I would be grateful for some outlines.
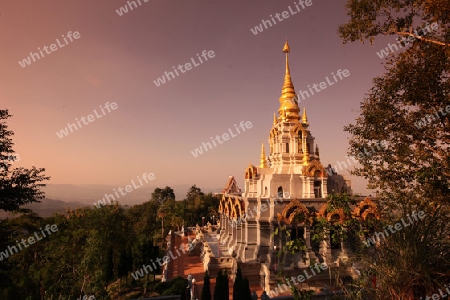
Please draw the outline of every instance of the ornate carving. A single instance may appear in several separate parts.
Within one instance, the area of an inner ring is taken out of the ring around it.
[[[316,160],[312,160],[308,165],[303,168],[303,172],[306,176],[313,177],[315,176],[315,172],[318,171],[320,171],[320,177],[326,177],[327,173],[326,173],[324,168],[320,161],[315,159]]]
[[[318,216],[320,217],[327,218],[325,219],[329,222],[336,221],[332,218],[336,216],[336,215],[340,217],[339,218],[337,221],[338,222],[342,224],[347,218],[345,215],[344,211],[341,208],[333,210],[329,212],[327,212],[328,205],[328,201],[326,204],[322,205],[322,206],[319,211]]]
[[[303,216],[304,220],[308,221],[311,216],[309,210],[297,199],[292,200],[289,204],[285,206],[281,214],[278,214],[278,220],[281,221],[285,222],[287,224],[291,224],[296,216]]]
[[[337,222],[343,224],[346,219],[345,213],[344,213],[343,209],[340,208],[328,213],[326,217],[327,221],[331,223],[333,223],[334,219],[332,219],[336,216],[339,216],[339,220],[338,218]]]
[[[378,211],[377,207],[367,196],[363,201],[362,200],[354,210],[354,215],[361,218],[361,219],[365,221],[372,215],[375,219],[380,219],[380,215]]]
[[[245,175],[245,179],[252,179],[257,177],[258,176],[257,169],[256,167],[250,164],[246,169]]]

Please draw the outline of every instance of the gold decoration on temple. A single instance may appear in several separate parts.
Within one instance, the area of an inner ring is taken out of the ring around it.
[[[308,137],[305,133],[304,141],[303,158],[303,166],[308,166],[310,161],[310,153],[308,141]]]
[[[290,48],[288,42],[286,41],[282,51],[286,54],[286,71],[280,99],[279,98],[280,103],[280,107],[278,111],[281,116],[283,116],[283,110],[285,110],[285,113],[286,119],[282,121],[290,121],[297,122],[300,118],[299,114],[300,110],[296,100],[297,98],[290,74],[288,58],[288,53],[290,52]]]
[[[285,222],[287,224],[292,224],[294,220],[304,222],[308,222],[308,223],[312,222],[312,219],[310,219],[311,215],[310,211],[297,199],[292,200],[287,206],[285,206],[281,214],[278,215],[278,220]]]
[[[251,164],[249,164],[249,165],[246,169],[245,175],[245,179],[253,179],[257,177],[258,175],[257,168]]]
[[[261,149],[260,166],[260,168],[267,168],[266,157],[264,148],[264,144],[262,142]]]
[[[362,201],[360,202],[358,206],[354,209],[353,215],[365,221],[370,218],[374,218],[378,220],[380,219],[380,212],[379,214],[376,204],[371,201],[369,197],[367,197]]]
[[[311,161],[308,165],[303,167],[303,174],[310,177],[314,177],[316,172],[319,171],[320,173],[320,177],[326,178],[327,176],[325,169],[318,159],[314,159],[316,160]]]
[[[318,215],[319,217],[324,218],[329,222],[332,224],[334,224],[338,223],[342,224],[347,220],[349,216],[347,216],[342,208],[336,208],[330,207],[330,201],[326,202],[328,203],[323,204],[319,210]]]
[[[304,107],[303,115],[302,117],[302,121],[305,125],[306,123],[307,125],[308,121],[306,110],[306,107]]]
[[[274,116],[273,125],[274,125],[278,124],[277,117],[276,119],[276,114],[274,111]]]
[[[283,53],[288,53],[290,52],[290,48],[287,39],[283,48]]]

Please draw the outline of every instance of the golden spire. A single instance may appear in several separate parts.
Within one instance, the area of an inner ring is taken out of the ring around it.
[[[308,122],[306,111],[306,107],[304,107],[303,115],[302,118],[302,122],[305,124],[309,123]]]
[[[274,125],[278,124],[277,117],[276,119],[276,114],[274,111],[274,116],[273,125]]]
[[[309,137],[305,136],[304,146],[303,157],[303,165],[306,166],[309,164],[310,158],[309,144],[307,142]]]
[[[260,164],[260,168],[267,168],[266,159],[266,157],[264,147],[264,143],[262,143],[261,152]]]
[[[283,110],[287,110],[289,117],[286,121],[298,121],[300,118],[298,114],[300,110],[297,103],[296,98],[295,90],[291,79],[289,66],[288,55],[289,51],[290,53],[290,49],[287,39],[283,48],[283,53],[286,53],[286,71],[280,99],[279,98],[280,103],[279,114],[282,115]]]

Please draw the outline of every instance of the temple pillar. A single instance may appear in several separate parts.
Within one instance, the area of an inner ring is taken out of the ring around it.
[[[315,198],[314,189],[314,178],[308,177],[307,180],[308,180],[309,190],[309,197],[307,198]]]
[[[234,247],[234,249],[235,253],[239,256],[241,249],[241,248],[245,248],[245,241],[243,238],[243,234],[245,226],[245,223],[238,219],[238,222],[236,228],[236,243]]]
[[[308,224],[305,228],[305,236],[306,252],[306,256],[307,264],[310,265],[311,260],[313,260],[317,262],[319,261],[315,253],[312,248],[311,243],[311,228]]]
[[[329,266],[332,264],[331,242],[330,236],[330,232],[329,230],[325,230],[324,234],[324,238],[321,242],[319,253],[320,253],[322,262]]]
[[[227,243],[229,239],[230,227],[230,221],[228,216],[227,215],[223,215],[223,220],[221,220],[221,232],[220,236],[222,244],[223,245]]]
[[[327,193],[327,177],[323,177],[322,180],[322,187],[321,185],[322,193],[322,198],[327,198],[328,194]]]
[[[259,232],[257,228],[257,222],[253,220],[245,222],[245,226],[244,237],[245,243],[241,249],[240,256],[242,262],[256,262],[257,260],[256,254],[259,248],[258,245],[258,238]]]

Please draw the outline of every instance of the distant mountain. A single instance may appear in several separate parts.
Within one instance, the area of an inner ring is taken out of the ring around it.
[[[39,203],[27,204],[23,208],[31,209],[36,213],[42,217],[47,217],[52,215],[56,212],[65,212],[68,208],[72,209],[85,206],[90,206],[94,207],[94,203],[101,199],[107,194],[112,194],[117,199],[121,205],[133,205],[140,204],[150,199],[152,193],[156,187],[150,187],[142,186],[127,193],[123,196],[117,191],[120,186],[97,185],[93,184],[82,185],[60,184],[48,184],[43,190],[45,193],[46,198]],[[185,198],[187,192],[191,185],[175,185],[170,187],[175,191],[176,200],[181,200]],[[213,189],[201,189],[205,193],[217,193],[221,191],[221,188]],[[13,214],[0,211],[0,219],[13,216]],[[118,192],[119,198],[114,194],[114,189]],[[166,186],[160,186],[161,189]]]
[[[87,205],[91,205],[101,199],[107,194],[111,195],[123,205],[134,205],[142,203],[149,200],[156,186],[141,186],[128,192],[130,193],[122,192],[126,195],[121,195],[118,191],[119,187],[125,188],[122,186],[98,185],[93,184],[79,185],[63,184],[48,184],[43,190],[47,198],[54,199],[58,199],[67,202],[78,202]],[[184,199],[188,190],[192,185],[177,185],[169,186],[175,191],[176,200],[180,200]],[[205,194],[211,192],[216,193],[221,191],[221,188],[207,189],[200,187]],[[120,197],[116,197],[115,190],[119,196]],[[159,186],[160,188],[164,188],[166,186]]]
[[[64,212],[68,209],[72,209],[85,206],[87,205],[79,202],[67,202],[59,200],[47,199],[47,198],[38,203],[33,203],[24,206],[21,208],[30,209],[37,214],[42,217],[47,217],[51,216],[56,212]],[[14,214],[0,211],[0,219],[8,217],[14,217]]]

